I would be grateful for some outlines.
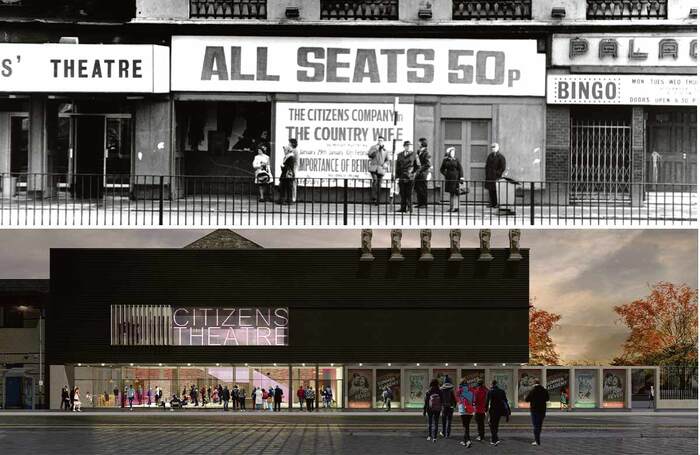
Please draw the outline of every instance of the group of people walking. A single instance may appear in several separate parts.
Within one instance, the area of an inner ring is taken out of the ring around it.
[[[69,388],[68,385],[64,385],[61,392],[61,410],[67,411],[80,412],[82,411],[82,407],[80,391],[79,387]]]
[[[464,434],[460,444],[467,447],[472,447],[470,431],[471,420],[475,419],[477,430],[476,441],[485,441],[485,425],[487,414],[490,433],[490,445],[495,446],[500,445],[499,429],[502,418],[508,422],[511,415],[511,409],[505,391],[499,387],[497,381],[493,381],[490,390],[485,387],[483,381],[479,380],[476,386],[470,386],[466,378],[461,381],[456,389],[447,375],[441,385],[436,378],[431,381],[429,389],[425,395],[423,414],[427,419],[428,441],[436,442],[439,435],[445,438],[450,438],[453,417],[455,412],[459,415],[464,430]],[[540,445],[540,437],[549,395],[546,389],[536,380],[534,386],[527,396],[526,401],[530,403],[530,410],[534,436],[533,445]]]

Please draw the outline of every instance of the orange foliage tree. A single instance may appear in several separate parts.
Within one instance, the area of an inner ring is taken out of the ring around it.
[[[551,330],[555,327],[561,318],[561,315],[538,309],[531,304],[529,314],[529,356],[531,365],[557,365],[560,361],[559,355],[556,350],[556,346],[550,335]]]
[[[613,360],[613,364],[628,365],[697,365],[698,357],[698,290],[690,288],[685,284],[678,285],[668,282],[660,282],[652,286],[649,296],[614,308],[621,321],[630,329],[630,333],[623,346],[623,353]]]

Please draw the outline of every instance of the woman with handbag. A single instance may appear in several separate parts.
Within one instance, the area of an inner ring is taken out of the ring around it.
[[[272,180],[272,174],[270,170],[270,157],[265,152],[265,147],[258,147],[257,154],[253,160],[254,178],[256,184],[258,188],[259,196],[259,202],[263,202],[271,200],[270,193],[270,187]]]
[[[463,181],[463,169],[461,164],[455,157],[455,147],[449,147],[446,151],[445,156],[442,162],[440,170],[445,179],[445,192],[450,195],[450,207],[449,212],[458,212],[459,203],[460,187]]]
[[[295,151],[297,144],[297,140],[293,138],[289,138],[289,146],[284,147],[285,154],[283,159],[280,180],[280,204],[291,205],[294,199],[293,189],[296,176],[297,160]]]

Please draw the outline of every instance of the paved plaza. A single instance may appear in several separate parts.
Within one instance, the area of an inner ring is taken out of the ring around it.
[[[436,444],[425,440],[426,432],[423,418],[415,413],[367,414],[341,413],[279,413],[166,412],[134,412],[104,413],[0,413],[0,444],[5,454],[148,454],[152,453],[225,454],[453,454],[461,453],[536,454],[696,454],[698,445],[697,413],[675,413],[648,415],[626,413],[602,414],[575,413],[566,415],[551,412],[546,419],[541,446],[533,448],[528,416],[524,414],[515,415],[509,423],[503,423],[500,432],[502,443],[497,447],[475,441],[470,450],[458,444],[463,430],[457,417],[450,439],[439,438]],[[472,439],[476,436],[476,427],[472,424]]]

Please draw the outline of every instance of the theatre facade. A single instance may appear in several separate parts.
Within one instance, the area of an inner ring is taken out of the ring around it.
[[[243,250],[124,250],[54,249],[51,253],[51,305],[47,315],[46,336],[47,389],[51,408],[59,408],[62,385],[79,386],[91,406],[119,406],[124,388],[132,384],[139,394],[138,405],[147,405],[147,391],[159,386],[167,398],[193,386],[211,388],[219,384],[246,389],[249,398],[253,387],[282,387],[287,405],[300,385],[332,389],[335,408],[379,408],[383,387],[393,387],[398,406],[420,407],[430,379],[466,376],[472,380],[497,378],[513,391],[516,379],[513,368],[528,361],[529,250],[434,249],[430,251],[390,249],[263,249]]]

